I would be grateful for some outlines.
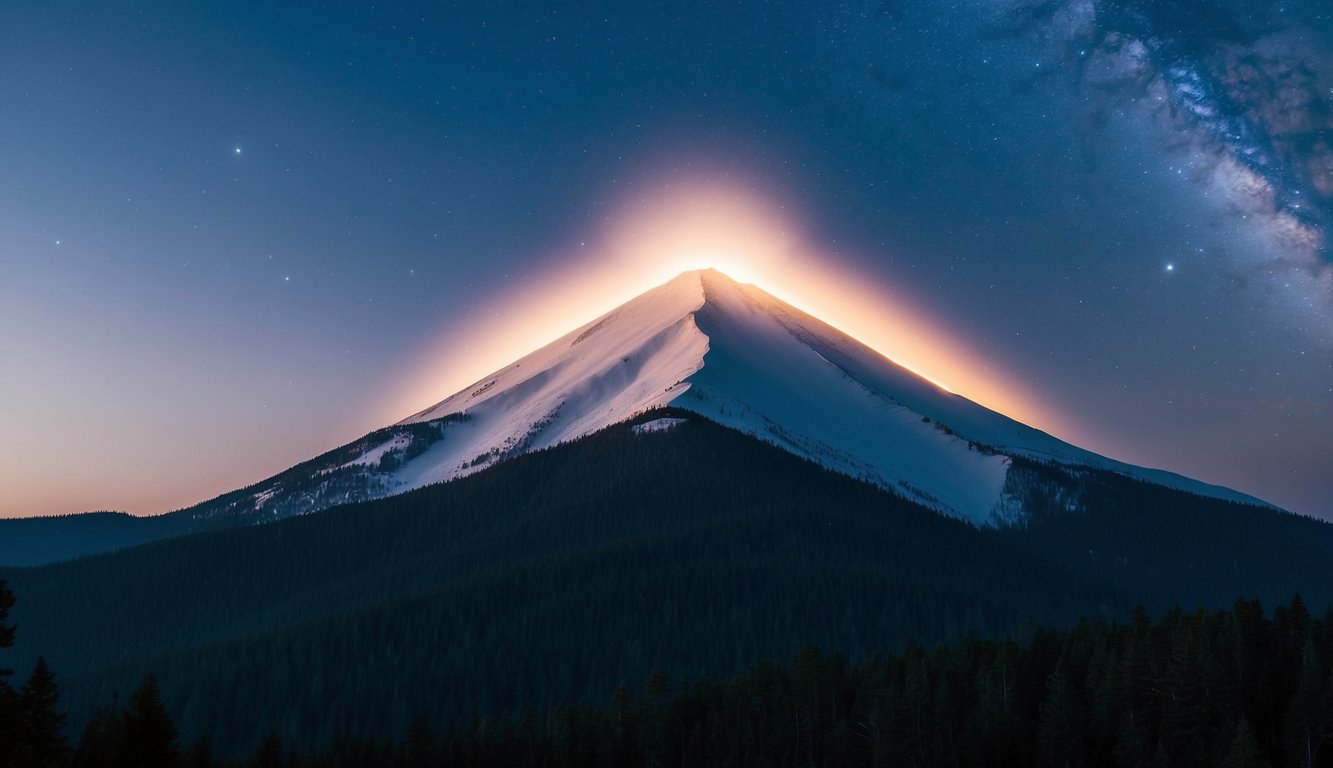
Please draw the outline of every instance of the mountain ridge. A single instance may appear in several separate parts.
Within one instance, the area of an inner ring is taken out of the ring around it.
[[[1002,495],[1008,455],[1104,469],[1214,498],[1272,507],[1252,496],[1164,471],[1134,466],[1087,451],[944,390],[837,329],[751,285],[743,285],[712,269],[686,272],[401,422],[407,425],[454,413],[478,419],[502,409],[506,418],[490,439],[492,458],[473,466],[487,465],[519,451],[573,439],[642,411],[666,405],[684,408],[768,440],[839,471],[888,487],[936,510],[980,524],[997,524],[1018,514]],[[456,461],[436,477],[442,480],[473,470]],[[606,383],[621,380],[615,399],[605,400]],[[600,356],[586,354],[600,339],[606,348]],[[583,391],[598,395],[589,407]]]
[[[1013,458],[1109,471],[1207,497],[1274,508],[1257,498],[1161,470],[1137,467],[1079,448],[939,387],[836,328],[754,286],[739,283],[714,269],[681,273],[422,411],[255,483],[168,515],[130,520],[61,519],[61,524],[0,522],[0,563],[32,565],[100,551],[95,532],[112,530],[103,549],[118,548],[191,531],[259,523],[316,512],[338,504],[382,498],[466,476],[519,455],[577,439],[658,407],[680,408],[757,437],[841,473],[881,486],[941,513],[987,527],[1022,524],[1030,510],[1027,497],[1011,488]],[[73,529],[78,545],[64,545]]]

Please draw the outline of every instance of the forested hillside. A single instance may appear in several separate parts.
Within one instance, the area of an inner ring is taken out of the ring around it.
[[[871,656],[859,664],[807,645],[787,665],[762,660],[737,677],[674,681],[659,670],[594,702],[515,709],[446,723],[429,704],[404,727],[356,736],[342,730],[313,747],[295,748],[272,728],[247,756],[220,760],[211,730],[184,742],[152,676],[143,679],[128,700],[105,702],[75,737],[68,730],[60,694],[48,667],[40,660],[17,692],[0,676],[0,764],[49,768],[115,768],[121,766],[299,768],[470,766],[785,766],[1081,766],[1114,768],[1139,766],[1248,768],[1333,765],[1333,611],[1315,619],[1298,596],[1267,617],[1258,601],[1238,600],[1229,611],[1171,611],[1154,622],[1140,607],[1125,624],[1086,620],[1067,630],[1037,629],[1010,640],[984,640],[970,633],[960,641],[928,649],[910,642],[901,653]],[[4,621],[9,599],[0,581],[0,649],[13,635]]]
[[[1040,629],[1015,640],[989,641],[973,636],[929,650],[912,642],[903,652],[851,663],[842,655],[805,647],[787,664],[761,662],[735,678],[675,682],[656,672],[632,692],[624,688],[592,705],[512,712],[435,733],[427,719],[416,720],[400,741],[347,742],[305,757],[304,764],[324,766],[378,765],[559,766],[980,766],[1197,767],[1333,766],[1333,611],[1314,619],[1299,596],[1267,618],[1259,602],[1238,600],[1230,611],[1171,611],[1155,622],[1140,610],[1127,623],[1081,622],[1069,630]]]
[[[14,656],[22,669],[43,652],[62,678],[73,723],[153,671],[186,737],[211,732],[220,751],[249,751],[270,729],[304,750],[340,735],[371,738],[398,731],[418,712],[438,724],[505,711],[600,699],[657,668],[679,679],[734,674],[761,658],[788,658],[807,643],[860,659],[914,641],[928,646],[973,632],[986,637],[1020,637],[1036,626],[1068,626],[1083,617],[1127,618],[1136,601],[1158,616],[1172,605],[1221,607],[1243,594],[1274,603],[1304,589],[1311,605],[1328,606],[1333,543],[1329,526],[1267,510],[1152,489],[1116,476],[1088,473],[1075,477],[1032,464],[1029,482],[1066,482],[1081,506],[1036,517],[1025,527],[1002,531],[971,527],[688,414],[689,421],[668,431],[637,434],[626,424],[438,487],[269,525],[193,535],[47,568],[0,570],[23,598],[14,613],[23,629]]]

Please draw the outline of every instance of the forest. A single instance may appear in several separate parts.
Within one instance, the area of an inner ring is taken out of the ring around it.
[[[338,739],[373,740],[404,732],[419,714],[436,730],[465,720],[606,703],[618,688],[641,686],[653,669],[677,681],[728,680],[762,659],[789,660],[808,644],[859,665],[913,641],[928,648],[966,638],[1025,638],[1039,627],[1067,630],[1083,618],[1127,623],[1140,603],[1150,617],[1163,617],[1175,605],[1213,610],[1230,607],[1238,595],[1273,606],[1299,592],[1315,614],[1333,605],[1333,527],[1312,520],[1157,488],[1108,474],[1071,474],[1036,463],[1016,464],[1012,493],[1032,496],[1033,515],[1021,525],[992,529],[967,525],[698,417],[667,432],[638,435],[624,425],[457,480],[394,497],[273,523],[187,535],[55,565],[0,570],[20,599],[11,616],[21,629],[7,665],[27,674],[43,656],[57,677],[71,730],[79,733],[109,701],[126,702],[148,674],[186,743],[208,735],[217,754],[229,758],[252,754],[270,733],[304,755]],[[1057,509],[1038,506],[1045,497],[1067,500]]]
[[[0,672],[0,766],[19,768],[223,768],[494,766],[866,766],[1223,766],[1230,768],[1333,765],[1333,611],[1314,618],[1298,595],[1267,615],[1258,601],[1240,599],[1227,611],[1169,611],[1155,621],[1140,607],[1127,622],[1084,621],[1064,630],[1040,628],[1016,638],[985,640],[970,633],[960,640],[928,649],[910,641],[900,653],[876,654],[859,664],[808,645],[784,663],[760,661],[738,676],[675,682],[656,669],[633,691],[622,685],[601,702],[533,708],[441,724],[419,711],[402,732],[368,736],[337,735],[315,748],[292,749],[276,731],[269,731],[249,755],[219,760],[207,732],[184,745],[152,675],[143,679],[128,700],[106,702],[75,737],[68,733],[54,674],[41,658],[17,691]],[[15,598],[0,581],[0,649],[13,643],[14,627],[5,620]]]

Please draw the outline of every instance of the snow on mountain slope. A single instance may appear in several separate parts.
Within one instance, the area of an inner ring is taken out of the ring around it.
[[[399,424],[403,426],[453,417],[440,440],[396,469],[384,487],[394,492],[465,475],[514,455],[575,439],[654,407],[669,405],[688,410],[770,441],[831,468],[888,487],[931,508],[981,524],[1013,517],[1004,490],[1010,455],[1103,469],[1207,496],[1248,503],[1264,503],[1245,495],[1166,472],[1135,467],[1085,451],[936,387],[833,328],[750,285],[741,285],[713,270],[687,272]]]
[[[450,428],[444,439],[400,474],[401,481],[412,486],[449,479],[488,466],[509,456],[571,440],[623,420],[649,408],[667,404],[689,386],[681,382],[698,370],[710,345],[694,322],[694,313],[703,303],[702,286],[697,276],[692,279],[679,278],[645,294],[428,409],[406,419],[403,424],[429,421],[456,413],[466,414],[466,421]]]

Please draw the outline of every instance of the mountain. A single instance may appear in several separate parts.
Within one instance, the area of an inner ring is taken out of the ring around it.
[[[1159,614],[1175,605],[1224,607],[1241,595],[1274,604],[1300,591],[1314,611],[1333,606],[1333,526],[1280,511],[1240,493],[1097,456],[940,389],[820,321],[712,270],[685,273],[419,413],[243,489],[156,519],[103,515],[19,521],[0,529],[0,551],[29,543],[26,565],[64,553],[84,556],[38,567],[0,568],[18,596],[19,641],[6,665],[24,669],[41,653],[60,671],[75,725],[151,671],[189,738],[208,733],[225,753],[248,751],[270,729],[294,745],[322,745],[341,735],[382,737],[421,713],[438,723],[607,696],[618,684],[638,685],[655,667],[677,678],[735,674],[760,658],[784,658],[811,642],[859,659],[912,642],[937,643],[965,635],[1022,637],[1034,625],[1068,626],[1084,617],[1126,619],[1138,603]],[[118,551],[93,553],[99,531]]]
[[[520,453],[575,439],[654,407],[669,405],[693,412],[768,441],[829,468],[880,485],[935,510],[979,524],[1011,521],[1024,514],[1014,489],[1006,487],[1012,457],[1113,471],[1181,490],[1226,500],[1263,504],[1252,497],[1162,471],[1138,468],[1082,450],[935,386],[850,337],[751,285],[741,285],[713,269],[687,272],[402,422],[403,427],[461,415],[462,421],[417,461],[400,467],[395,478],[402,488],[451,479]]]
[[[656,669],[678,680],[736,674],[763,658],[787,658],[809,642],[860,660],[913,642],[929,644],[977,635],[1042,640],[1033,626],[1070,626],[1085,618],[1128,620],[1136,603],[1159,615],[1175,606],[1224,608],[1243,595],[1273,606],[1299,592],[1314,612],[1333,607],[1333,525],[1286,513],[1238,493],[1089,453],[933,386],[847,336],[754,288],[707,271],[686,273],[423,411],[256,484],[173,514],[141,520],[110,514],[12,522],[0,528],[0,550],[24,552],[20,532],[46,549],[27,549],[28,567],[0,567],[17,596],[18,643],[0,659],[0,667],[26,669],[42,654],[59,673],[74,729],[151,671],[186,740],[210,734],[223,755],[249,752],[268,731],[297,746],[323,746],[344,735],[382,739],[420,713],[438,726],[478,717],[604,699],[619,685],[638,686]],[[80,558],[32,566],[41,556],[60,559],[61,531]],[[98,531],[120,549],[94,554]]]
[[[761,658],[788,658],[807,642],[861,660],[912,641],[929,645],[966,636],[1028,637],[1032,626],[1070,626],[1085,616],[1126,620],[1137,602],[1158,615],[1175,605],[1225,607],[1244,594],[1272,606],[1299,591],[1316,613],[1333,604],[1333,526],[1262,507],[1216,500],[1102,470],[1075,471],[1020,458],[1010,468],[1032,494],[1026,525],[979,528],[681,408],[653,410],[574,441],[522,455],[448,483],[257,526],[235,526],[37,568],[0,568],[17,597],[18,644],[0,657],[0,665],[26,670],[41,653],[57,671],[75,729],[93,709],[132,689],[145,672],[154,672],[186,742],[207,733],[224,754],[249,751],[270,728],[292,745],[321,745],[346,734],[379,738],[400,732],[415,713],[441,725],[499,712],[603,699],[621,683],[637,690],[655,667],[676,680],[739,673]]]
[[[577,439],[654,408],[671,406],[750,434],[835,471],[876,484],[935,511],[980,525],[1022,525],[1031,513],[1031,494],[1014,459],[1107,471],[1211,498],[1264,505],[1250,496],[1169,473],[1121,463],[1071,445],[933,385],[852,338],[751,285],[741,285],[715,270],[686,272],[415,415],[253,485],[149,522],[118,521],[117,536],[104,538],[109,549],[193,531],[271,521],[352,502],[381,498],[470,474],[525,453]],[[0,563],[31,565],[96,552],[98,538],[87,536],[79,546],[62,547],[57,525],[67,530],[86,523],[65,518],[58,523],[0,521]]]

